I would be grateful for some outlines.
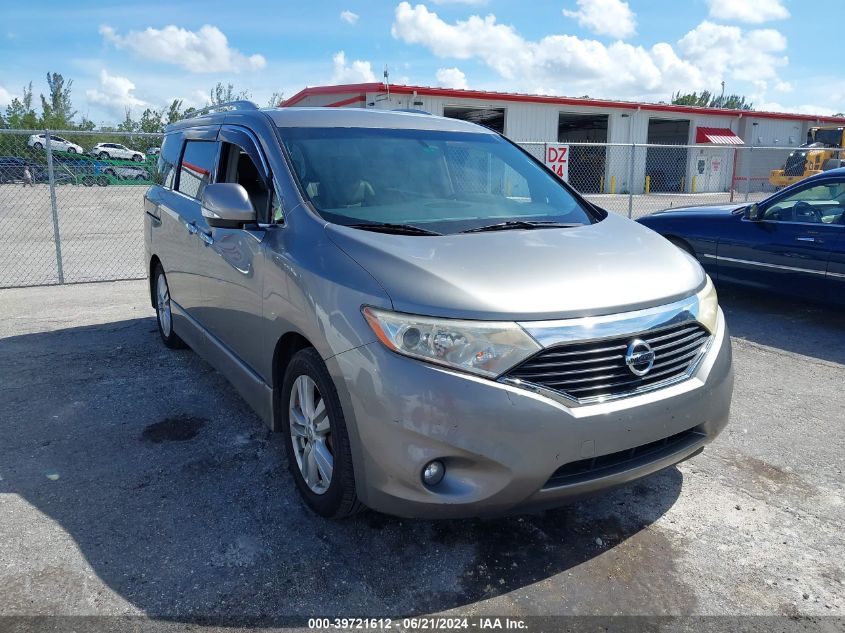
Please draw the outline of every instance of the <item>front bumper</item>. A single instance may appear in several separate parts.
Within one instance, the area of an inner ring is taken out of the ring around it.
[[[327,362],[341,399],[352,446],[358,497],[370,508],[399,516],[440,518],[490,515],[561,505],[573,499],[634,480],[688,458],[711,440],[727,425],[733,386],[730,339],[720,310],[717,332],[707,353],[689,379],[657,391],[610,402],[573,407],[546,396],[501,383],[445,369],[394,354],[375,342],[332,357]],[[632,460],[562,485],[546,485],[553,473],[566,464],[614,454],[694,429],[686,440],[638,460]],[[420,473],[425,464],[436,458],[446,464],[446,477],[431,489],[422,484]]]

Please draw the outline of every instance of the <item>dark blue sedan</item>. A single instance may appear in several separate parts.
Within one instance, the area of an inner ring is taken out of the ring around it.
[[[662,211],[638,220],[642,224],[656,231],[697,258],[716,283],[738,284],[814,300],[845,305],[845,176],[845,168],[828,171],[806,179],[776,193],[759,203],[676,208]]]

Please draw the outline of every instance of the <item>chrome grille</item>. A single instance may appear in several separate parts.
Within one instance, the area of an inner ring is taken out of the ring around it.
[[[547,348],[508,372],[506,379],[517,380],[548,388],[580,401],[589,401],[610,397],[616,397],[685,377],[710,338],[708,331],[697,322],[686,322],[641,333],[580,343],[568,343]],[[637,338],[649,344],[655,354],[654,363],[650,371],[642,376],[636,376],[626,364],[625,356],[629,343]]]

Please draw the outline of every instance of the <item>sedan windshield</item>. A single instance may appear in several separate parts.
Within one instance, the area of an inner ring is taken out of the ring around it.
[[[329,222],[346,225],[392,232],[391,225],[406,234],[426,235],[455,233],[497,225],[495,230],[549,228],[588,224],[598,221],[599,215],[590,210],[551,173],[543,169],[522,151],[494,134],[400,129],[346,128],[280,128],[283,144],[292,162],[299,184],[319,213]]]

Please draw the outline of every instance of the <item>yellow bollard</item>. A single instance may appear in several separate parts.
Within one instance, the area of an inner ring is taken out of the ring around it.
[[[605,179],[604,181],[604,176],[603,174],[600,178],[600,191],[603,192],[604,192],[604,185]]]
[[[650,193],[650,176],[646,174],[645,181],[645,193],[648,194]]]
[[[682,176],[680,186],[680,191],[682,194],[685,190],[685,176]]]
[[[615,194],[616,190],[616,176],[612,174],[611,179],[610,188],[610,192],[611,194]]]
[[[691,193],[696,193],[696,175],[693,175],[691,185]]]

